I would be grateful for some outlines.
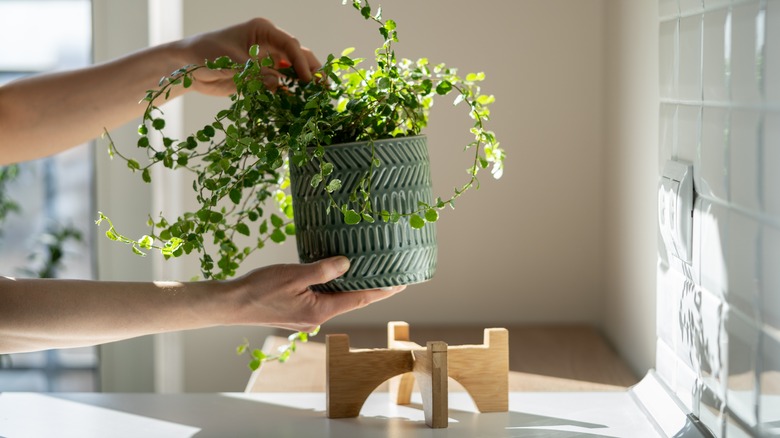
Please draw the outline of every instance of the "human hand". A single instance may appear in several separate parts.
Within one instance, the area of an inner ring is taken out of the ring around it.
[[[301,46],[297,39],[265,18],[255,18],[247,22],[222,29],[197,35],[174,43],[180,48],[184,58],[183,64],[201,64],[206,60],[212,60],[225,55],[237,62],[247,61],[250,47],[256,44],[261,48],[260,58],[271,55],[276,68],[292,67],[303,82],[312,81],[313,73],[322,66],[311,50]],[[232,80],[233,72],[202,69],[194,74],[193,88],[201,93],[216,95],[228,95],[235,91],[235,86]],[[267,69],[266,85],[274,90],[278,84],[278,71],[271,69]]]
[[[235,316],[234,324],[259,324],[306,332],[311,332],[318,326],[335,316],[370,304],[389,297],[405,289],[405,286],[398,286],[387,290],[377,289],[330,294],[317,293],[310,290],[309,285],[325,283],[344,274],[350,266],[347,258],[339,256],[308,264],[274,265],[258,269],[233,281],[237,287],[239,304],[239,313]]]

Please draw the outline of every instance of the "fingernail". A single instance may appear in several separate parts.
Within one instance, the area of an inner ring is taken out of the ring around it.
[[[278,62],[279,66],[279,68],[287,68],[291,67],[291,63],[288,61],[284,59],[283,59]]]

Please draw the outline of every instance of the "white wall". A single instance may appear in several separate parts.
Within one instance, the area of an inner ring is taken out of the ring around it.
[[[638,375],[642,375],[654,365],[655,349],[655,280],[657,238],[656,203],[658,148],[658,8],[656,2],[610,1],[607,5],[605,45],[607,53],[606,82],[606,147],[603,159],[604,239],[605,249],[603,271],[605,286],[603,327],[614,345]]]
[[[459,67],[462,72],[483,71],[488,75],[483,89],[497,96],[491,126],[509,155],[505,177],[497,183],[484,176],[481,190],[464,196],[454,212],[445,212],[438,225],[440,251],[438,272],[431,282],[411,287],[400,296],[335,319],[332,323],[381,326],[389,320],[405,320],[413,324],[470,324],[475,326],[526,323],[580,322],[599,324],[603,316],[603,201],[602,188],[604,129],[604,1],[495,1],[439,0],[414,3],[390,0],[382,1],[384,16],[399,22],[397,55],[414,59],[421,56]],[[266,16],[298,38],[321,58],[355,45],[359,54],[371,58],[378,33],[340,0],[301,0],[280,2],[187,0],[185,4],[184,34],[201,32],[242,21],[253,16]],[[246,335],[260,343],[265,331],[233,328],[190,332],[185,335],[186,390],[195,391],[242,389],[248,375],[244,360],[231,357],[232,348]],[[463,182],[469,157],[460,151],[469,140],[470,120],[461,108],[442,100],[436,106],[429,131],[435,188],[444,195]],[[225,100],[197,96],[185,97],[186,126],[191,130],[208,120]],[[293,243],[279,248],[266,248],[252,266],[298,261]]]

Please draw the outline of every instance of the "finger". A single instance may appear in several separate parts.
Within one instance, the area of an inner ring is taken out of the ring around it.
[[[288,41],[286,46],[282,46],[285,52],[291,60],[292,65],[298,75],[299,79],[305,82],[311,81],[312,77],[312,71],[314,71],[310,65],[306,55],[300,46],[297,40],[293,39],[293,40]]]
[[[314,72],[318,70],[322,67],[321,63],[310,49],[306,48],[302,48],[302,49],[307,60],[307,62],[311,72]]]
[[[277,70],[263,67],[261,70],[262,78],[263,82],[268,89],[272,90],[276,90],[280,84],[280,80],[282,76]]]
[[[341,276],[349,269],[350,264],[349,259],[343,256],[337,256],[320,260],[309,264],[293,265],[298,271],[297,278],[308,286],[312,285],[325,283]]]
[[[272,324],[268,327],[273,327],[282,329],[308,333],[314,332],[318,326],[309,324]]]
[[[290,34],[283,30],[271,24],[271,25],[257,29],[262,32],[265,31],[265,35],[261,34],[257,35],[259,41],[267,40],[271,47],[275,47],[283,52],[284,56],[293,66],[300,79],[306,82],[310,81],[312,77],[311,68],[306,55],[298,40]],[[262,39],[264,35],[267,39]]]

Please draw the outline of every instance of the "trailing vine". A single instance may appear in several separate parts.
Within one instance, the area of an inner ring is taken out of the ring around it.
[[[292,68],[279,68],[270,57],[260,57],[261,47],[251,46],[245,63],[222,57],[197,65],[187,65],[162,78],[157,89],[147,91],[143,100],[146,104],[136,146],[145,151],[149,161],[143,164],[122,154],[109,136],[109,153],[124,160],[129,168],[149,184],[152,180],[151,167],[156,165],[193,172],[193,189],[199,208],[171,220],[162,217],[149,219],[150,232],[137,240],[120,235],[102,212],[97,222],[108,221],[108,238],[129,245],[135,253],[143,255],[150,250],[159,250],[165,258],[198,252],[203,278],[224,279],[234,276],[244,259],[270,242],[281,243],[294,234],[292,197],[285,190],[289,187],[289,166],[302,166],[313,161],[320,170],[308,182],[329,199],[328,214],[340,214],[347,225],[380,220],[393,223],[406,219],[413,229],[438,220],[441,209],[454,206],[457,199],[472,188],[479,188],[479,172],[489,167],[495,179],[503,173],[504,154],[494,134],[485,127],[495,97],[481,93],[480,84],[486,77],[482,72],[459,75],[457,70],[442,64],[432,64],[425,58],[414,61],[396,57],[394,46],[398,41],[397,22],[382,17],[381,7],[374,10],[366,0],[349,1],[364,19],[377,25],[382,43],[375,51],[374,64],[366,67],[366,59],[352,57],[353,48],[344,50],[339,56],[329,55],[311,83],[299,82]],[[432,204],[421,202],[411,211],[376,210],[371,202],[371,183],[374,170],[383,166],[374,149],[374,140],[417,135],[425,128],[435,97],[454,96],[454,104],[464,106],[472,121],[470,131],[474,139],[463,148],[473,154],[465,182],[446,197],[438,197]],[[168,100],[174,87],[190,88],[196,79],[195,73],[202,69],[231,71],[236,89],[228,107],[218,112],[210,122],[182,140],[167,135],[165,116],[159,105]],[[333,176],[334,165],[324,159],[325,149],[332,144],[366,140],[371,150],[373,168],[349,188],[350,201],[340,204],[331,196],[345,184]],[[263,82],[271,69],[281,73],[280,87],[271,90]]]

